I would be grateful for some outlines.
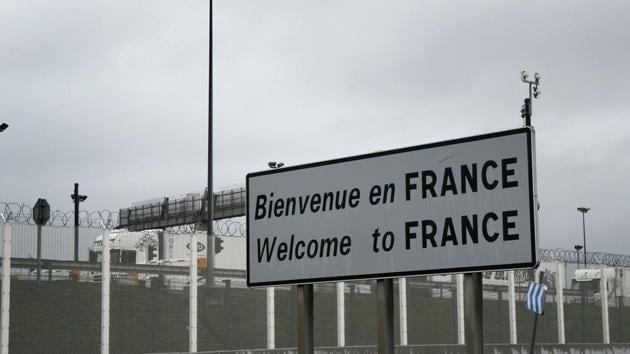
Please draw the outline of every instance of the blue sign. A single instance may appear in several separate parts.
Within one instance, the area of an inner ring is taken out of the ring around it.
[[[542,314],[544,311],[545,288],[543,284],[538,283],[530,282],[528,288],[526,305],[529,310],[539,314]]]

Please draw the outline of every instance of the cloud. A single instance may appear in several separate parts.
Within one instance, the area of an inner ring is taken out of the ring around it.
[[[630,53],[625,15],[630,5],[625,2],[489,2],[397,1],[237,1],[214,1],[214,115],[215,187],[244,183],[245,173],[266,168],[269,159],[298,164],[520,127],[519,110],[528,88],[518,80],[521,69],[541,72],[543,96],[534,102],[534,124],[537,130],[538,181],[541,201],[540,224],[542,247],[570,247],[579,240],[577,206],[583,204],[594,207],[587,217],[593,249],[630,253],[623,236],[629,225],[624,197],[630,190],[624,182],[630,171],[625,152],[630,134],[625,93],[630,91],[629,82],[623,79]],[[0,4],[0,71],[0,113],[11,126],[1,136],[0,201],[33,201],[42,195],[61,209],[71,209],[70,192],[75,181],[89,197],[86,208],[124,208],[134,201],[204,189],[206,181],[208,109],[208,1],[93,1],[89,3],[69,0],[52,3],[44,1],[5,1]]]

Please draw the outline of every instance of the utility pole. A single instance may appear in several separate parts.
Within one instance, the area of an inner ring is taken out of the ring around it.
[[[74,260],[75,262],[79,261],[79,204],[87,199],[87,196],[79,195],[79,184],[75,182],[74,187],[74,192],[71,197],[74,203]]]
[[[208,107],[208,161],[207,184],[206,200],[207,206],[207,246],[206,250],[207,254],[206,283],[206,288],[209,289],[214,286],[214,268],[215,264],[214,259],[214,236],[213,231],[214,209],[213,174],[213,1],[209,0],[209,84]]]

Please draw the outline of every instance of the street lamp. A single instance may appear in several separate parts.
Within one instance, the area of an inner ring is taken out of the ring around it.
[[[6,123],[2,123],[1,125],[0,123],[0,132],[2,132],[8,128],[10,126]]]
[[[579,255],[579,251],[584,247],[581,245],[575,245],[574,248],[576,250],[577,258],[577,264],[578,270],[580,265],[580,259],[579,261],[580,256]]]
[[[590,209],[591,208],[582,207],[578,207],[577,210],[582,213],[583,225],[583,238],[584,258],[584,266],[586,270],[586,247],[585,228],[585,215]]]
[[[534,73],[534,81],[528,80],[528,73],[525,71],[521,71],[521,80],[529,86],[529,98],[525,98],[524,103],[521,109],[521,116],[525,121],[525,126],[531,126],[532,106],[532,94],[534,98],[538,98],[541,92],[538,87],[540,82],[540,73]]]

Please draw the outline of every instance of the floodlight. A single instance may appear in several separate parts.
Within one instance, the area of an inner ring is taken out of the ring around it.
[[[2,132],[7,129],[9,125],[5,123],[1,123],[3,124],[0,124],[0,132]]]
[[[283,162],[270,161],[269,163],[268,161],[268,166],[273,169],[280,168],[285,165],[284,164]]]

